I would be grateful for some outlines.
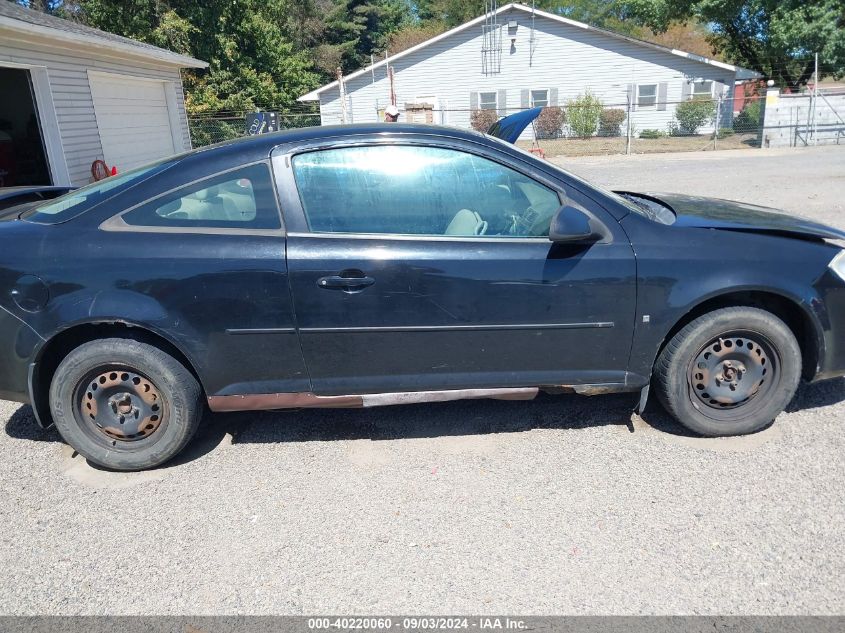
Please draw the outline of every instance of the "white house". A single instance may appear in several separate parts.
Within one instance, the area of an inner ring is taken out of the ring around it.
[[[319,101],[322,124],[373,122],[381,119],[380,113],[390,102],[389,67],[393,71],[396,103],[407,120],[468,127],[473,109],[495,109],[500,116],[533,106],[562,105],[588,90],[600,98],[606,107],[628,109],[629,98],[637,129],[666,129],[673,118],[676,105],[694,94],[722,98],[721,121],[729,121],[732,114],[730,103],[736,81],[758,76],[754,71],[636,39],[519,4],[509,4],[404,51],[344,77],[342,87],[337,80],[300,97],[299,101]],[[340,88],[346,93],[346,108],[341,107]]]
[[[87,184],[91,179],[91,163],[99,158],[122,171],[191,147],[181,79],[180,68],[206,68],[205,62],[22,7],[12,2],[2,1],[0,5],[0,176],[0,186],[35,184]]]

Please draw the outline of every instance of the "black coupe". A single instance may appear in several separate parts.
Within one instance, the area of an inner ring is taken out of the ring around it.
[[[603,191],[494,137],[454,129],[399,124],[312,128],[256,137],[198,150],[116,176],[51,200],[0,213],[0,398],[31,403],[41,426],[55,424],[64,439],[93,463],[130,471],[159,465],[177,454],[196,432],[206,405],[213,411],[317,407],[358,407],[467,398],[531,399],[540,391],[581,393],[638,392],[643,407],[651,384],[666,409],[688,428],[705,435],[749,434],[770,424],[792,398],[800,379],[817,380],[845,374],[845,259],[835,241],[845,238],[845,231],[749,205],[687,196]]]

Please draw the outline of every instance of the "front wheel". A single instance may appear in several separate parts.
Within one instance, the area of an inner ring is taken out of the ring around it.
[[[59,365],[52,380],[50,391],[50,404],[54,422],[63,439],[82,455],[92,462],[111,469],[129,471],[155,467],[169,460],[182,450],[196,432],[202,413],[201,390],[196,379],[180,362],[158,348],[138,341],[126,339],[104,339],[84,344],[72,351]]]
[[[781,319],[764,310],[747,307],[732,307],[713,311],[694,320],[681,329],[665,346],[656,363],[654,376],[657,395],[666,410],[687,428],[706,436],[726,436],[752,433],[767,427],[790,401],[795,393],[801,376],[801,350],[793,333]]]

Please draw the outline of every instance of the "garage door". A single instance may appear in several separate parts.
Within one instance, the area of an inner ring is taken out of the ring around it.
[[[122,172],[169,155],[175,152],[164,82],[142,80],[134,78],[91,74],[89,77],[97,123],[105,161],[110,167],[115,166]]]

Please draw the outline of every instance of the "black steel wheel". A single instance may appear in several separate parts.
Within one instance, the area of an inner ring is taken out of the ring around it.
[[[156,434],[162,427],[166,428],[168,405],[154,381],[130,368],[117,366],[93,371],[79,383],[74,400],[78,408],[77,415],[84,423],[84,428],[94,438],[118,450],[133,449],[136,443],[142,441],[152,442],[162,436]]]
[[[735,307],[717,310],[693,320],[678,332],[664,347],[655,366],[654,379],[657,394],[665,409],[680,422],[697,433],[712,436],[752,433],[768,426],[790,401],[797,388],[801,372],[801,350],[793,333],[783,321],[769,312],[757,308]]]
[[[53,418],[60,435],[78,452],[96,464],[117,470],[139,470],[160,465],[179,453],[195,433],[203,411],[200,387],[193,375],[178,361],[157,347],[139,341],[127,339],[104,339],[84,344],[71,352],[58,367],[51,383],[50,400]]]
[[[718,420],[730,420],[738,409],[745,407],[744,415],[750,411],[749,407],[761,405],[767,394],[779,381],[780,361],[771,343],[760,332],[736,331],[714,338],[701,348],[690,364],[688,372],[688,384],[691,397],[703,406],[701,412]]]

